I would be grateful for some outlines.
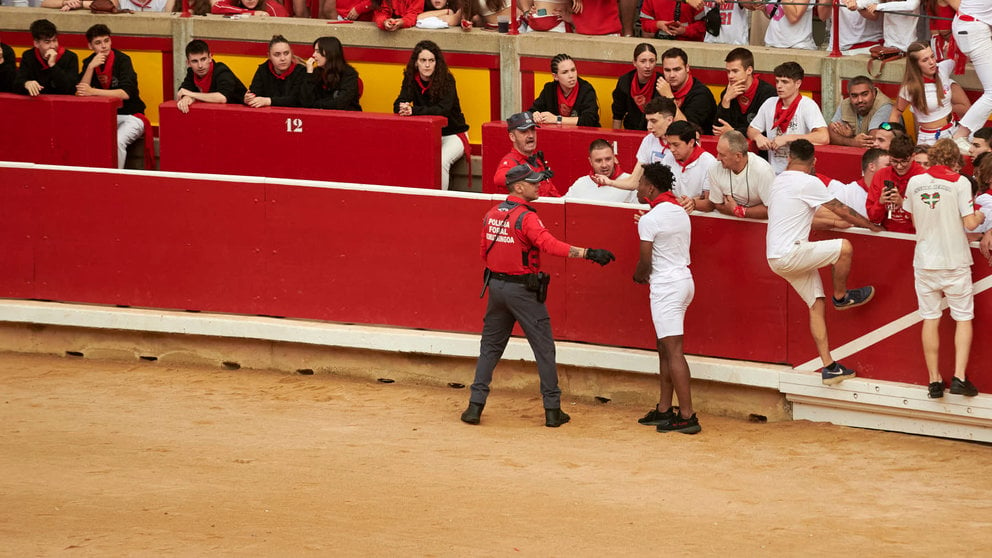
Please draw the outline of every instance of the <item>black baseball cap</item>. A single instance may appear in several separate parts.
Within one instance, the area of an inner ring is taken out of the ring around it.
[[[512,184],[523,181],[530,183],[541,183],[545,178],[545,174],[533,171],[527,164],[520,164],[510,169],[505,176],[507,188],[509,188]]]
[[[514,129],[522,131],[532,128],[539,127],[533,120],[533,116],[531,112],[522,112],[511,115],[506,121],[508,130],[514,130]]]

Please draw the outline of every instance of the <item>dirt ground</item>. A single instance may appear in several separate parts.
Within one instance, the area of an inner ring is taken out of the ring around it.
[[[459,422],[468,391],[318,375],[50,357],[0,353],[0,556],[234,555],[247,556],[500,556],[823,555],[840,551],[874,556],[973,555],[987,552],[992,535],[992,448],[985,445],[801,422],[761,424],[703,415],[700,435],[660,434],[635,422],[648,409],[564,402],[574,421],[558,429],[545,428],[538,396],[494,389],[480,427]]]

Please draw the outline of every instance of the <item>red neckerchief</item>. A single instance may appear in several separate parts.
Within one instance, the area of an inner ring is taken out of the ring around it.
[[[758,87],[758,79],[753,77],[752,78],[752,84],[741,94],[737,98],[740,110],[742,114],[746,114],[748,109],[756,95]]]
[[[778,128],[779,132],[783,134],[788,130],[789,125],[795,114],[799,104],[802,99],[802,95],[797,94],[791,105],[787,109],[783,105],[783,101],[780,97],[776,104],[772,128]]]
[[[141,11],[147,9],[151,4],[153,0],[131,0],[131,4],[132,3],[139,7]]]
[[[964,74],[967,57],[959,48],[953,34],[950,35],[946,38],[942,35],[938,33],[934,38],[934,46],[938,53],[938,62],[944,59],[953,59],[955,62],[953,73],[956,75]]]
[[[820,173],[816,173],[815,176],[822,182],[825,187],[829,187],[830,182],[834,179]]]
[[[856,181],[856,184],[861,187],[862,187],[863,190],[868,191],[868,185],[864,182],[864,178],[862,177]]]
[[[672,203],[681,207],[681,205],[678,200],[670,190],[662,193],[660,193],[655,199],[647,201],[652,209],[662,203],[667,202]]]
[[[686,80],[682,87],[677,91],[673,93],[674,97],[674,101],[677,107],[681,107],[686,97],[692,88],[694,82],[694,78],[690,75],[688,75]]]
[[[196,77],[195,71],[193,74],[194,83],[199,90],[199,92],[205,93],[210,92],[210,88],[212,87],[212,81],[214,70],[214,62],[211,61],[209,69],[203,78]]]
[[[560,86],[556,88],[559,107],[559,114],[563,117],[572,116],[574,106],[577,99],[579,85],[577,81],[576,85],[568,95],[564,95]]]
[[[43,68],[51,68],[48,65],[47,59],[41,55],[39,49],[35,48],[34,51],[36,57],[38,61],[42,64]],[[55,63],[57,64],[59,60],[65,52],[65,48],[61,46],[56,50],[57,53]]]
[[[608,178],[612,180],[616,180],[622,173],[619,163],[615,163],[613,171]],[[590,178],[594,178],[599,174],[592,170],[589,174]],[[597,183],[598,187],[603,185],[600,185]]]
[[[681,167],[682,171],[685,172],[686,168],[698,159],[706,151],[702,146],[697,144],[694,150],[686,160],[685,162],[676,161]]]
[[[630,90],[633,100],[641,112],[643,112],[644,107],[651,98],[654,87],[657,80],[657,73],[653,72],[651,77],[645,85],[641,86],[638,81],[637,72],[635,71]]]
[[[427,91],[430,85],[430,81],[425,85],[421,78],[419,74],[415,76],[415,81],[421,90],[421,94],[426,94]]]
[[[286,71],[282,74],[278,74],[275,70],[271,60],[268,63],[268,67],[273,76],[280,80],[285,80],[292,74],[295,69],[297,62],[294,60],[291,61],[291,64]]]
[[[984,194],[992,196],[992,188],[988,188],[984,193]]]
[[[111,49],[103,65],[94,71],[98,82],[101,88],[106,89],[110,89],[112,82],[112,71],[115,57],[115,53]]]
[[[926,170],[926,173],[934,177],[935,178],[945,180],[951,182],[957,181],[961,175],[942,165],[935,165]]]

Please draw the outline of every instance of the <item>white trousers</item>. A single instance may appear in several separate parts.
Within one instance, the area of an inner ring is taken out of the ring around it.
[[[144,135],[144,124],[140,119],[132,115],[117,115],[117,139],[118,161],[118,168],[123,169],[125,165],[128,147]]]
[[[961,125],[966,127],[973,133],[984,126],[992,113],[992,27],[979,21],[965,21],[955,18],[952,23],[952,32],[961,51],[968,56],[981,83],[984,91],[981,97],[974,102],[971,107],[960,121]]]
[[[441,162],[442,184],[442,190],[448,190],[450,179],[450,168],[456,161],[464,155],[464,146],[458,135],[449,135],[441,137]]]

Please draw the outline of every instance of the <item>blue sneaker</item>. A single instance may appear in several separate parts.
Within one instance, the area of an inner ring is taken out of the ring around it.
[[[834,385],[840,383],[846,379],[855,377],[856,375],[855,371],[845,367],[840,363],[835,361],[836,366],[836,370],[832,372],[825,366],[821,370],[822,383],[825,385]]]
[[[834,307],[838,310],[844,310],[857,307],[865,304],[871,300],[875,294],[875,290],[873,286],[867,286],[859,288],[848,290],[843,299],[839,300],[835,298],[832,299]]]

